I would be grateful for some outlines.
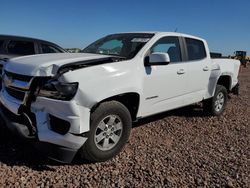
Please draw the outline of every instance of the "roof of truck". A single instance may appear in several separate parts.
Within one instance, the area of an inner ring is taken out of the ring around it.
[[[132,33],[136,33],[141,34],[139,33],[145,34],[143,33],[148,34],[153,34],[161,36],[161,35],[164,36],[164,35],[177,36],[187,37],[201,40],[205,40],[201,38],[193,35],[183,33],[175,32],[171,32],[155,31],[136,31],[134,32],[129,32],[113,33],[114,34],[121,34]]]

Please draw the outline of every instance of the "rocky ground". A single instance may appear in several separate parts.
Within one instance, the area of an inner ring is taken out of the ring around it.
[[[240,78],[241,88],[241,96],[231,96],[231,97],[224,115],[220,117],[213,117],[205,116],[199,105],[196,105],[162,114],[157,116],[146,119],[134,125],[129,142],[124,149],[118,156],[111,160],[106,162],[91,164],[85,164],[77,160],[72,164],[68,165],[59,164],[43,157],[27,143],[22,142],[5,133],[0,139],[0,187],[250,187],[250,68],[243,70]]]

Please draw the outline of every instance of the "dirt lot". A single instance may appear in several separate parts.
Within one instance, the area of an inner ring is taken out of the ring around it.
[[[213,117],[205,116],[198,104],[197,105],[165,113],[142,121],[136,124],[132,131],[130,139],[123,152],[113,159],[107,162],[92,164],[85,164],[76,160],[75,164],[67,165],[59,164],[42,157],[40,153],[36,151],[27,143],[22,142],[5,133],[6,138],[0,137],[0,187],[79,187],[119,187],[123,186],[128,187],[238,187],[250,187],[250,68],[244,70],[240,77],[241,89],[241,95],[238,97],[232,95],[226,110],[223,116],[219,117]]]

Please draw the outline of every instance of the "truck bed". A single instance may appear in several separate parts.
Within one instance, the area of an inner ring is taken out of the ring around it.
[[[223,58],[214,58],[216,59],[212,59],[214,69],[218,69],[218,68],[224,73],[229,73],[233,78],[232,83],[232,87],[234,87],[238,82],[238,77],[240,65],[240,61],[239,60]]]

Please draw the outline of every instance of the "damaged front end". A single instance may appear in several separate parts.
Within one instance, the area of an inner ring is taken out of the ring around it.
[[[34,78],[30,76],[25,76],[12,73],[5,71],[3,75],[3,87],[1,91],[1,115],[4,120],[8,122],[6,124],[11,130],[15,129],[19,136],[26,138],[35,138],[36,134],[36,121],[34,115],[30,110],[31,97],[33,96],[34,90],[32,86]],[[13,126],[8,119],[14,119]],[[7,116],[11,118],[7,118]]]
[[[23,138],[31,140],[39,149],[44,151],[51,158],[58,161],[67,163],[71,162],[78,151],[83,145],[87,139],[86,133],[89,131],[90,123],[90,111],[89,107],[82,105],[80,100],[84,100],[84,96],[74,97],[79,91],[79,82],[64,82],[64,73],[87,67],[120,61],[122,58],[106,56],[101,58],[79,61],[71,63],[59,64],[44,64],[39,66],[34,64],[26,65],[27,71],[16,63],[8,63],[4,69],[3,78],[3,87],[0,94],[1,108],[0,114],[11,131],[16,133]],[[30,76],[19,74],[18,67],[24,73],[29,72]]]
[[[15,134],[26,140],[31,140],[39,149],[44,151],[52,159],[62,162],[71,162],[79,149],[83,145],[87,138],[83,137],[81,133],[88,131],[88,126],[84,129],[82,124],[87,122],[80,119],[80,113],[85,113],[84,118],[89,118],[89,109],[77,105],[73,99],[78,89],[78,83],[63,83],[59,81],[57,77],[35,77],[16,74],[5,70],[3,76],[3,86],[0,97],[1,103],[1,107],[0,114],[7,127]]]

